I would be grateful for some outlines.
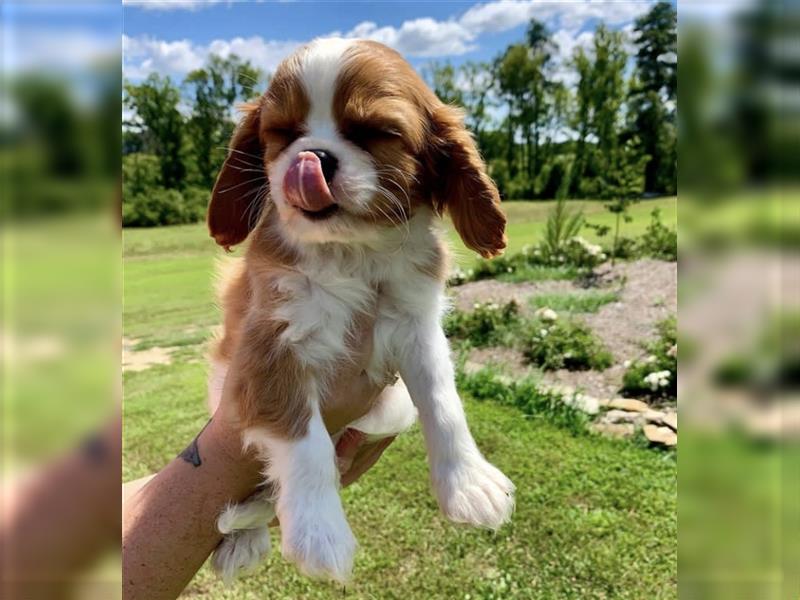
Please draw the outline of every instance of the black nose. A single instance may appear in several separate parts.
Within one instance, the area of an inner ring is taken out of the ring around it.
[[[338,159],[328,151],[317,149],[308,150],[316,155],[317,155],[320,160],[323,174],[327,183],[330,183],[334,176],[338,165]]]

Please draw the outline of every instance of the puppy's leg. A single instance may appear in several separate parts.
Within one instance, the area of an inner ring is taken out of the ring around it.
[[[351,574],[356,542],[345,517],[338,491],[339,475],[336,465],[334,447],[315,402],[305,435],[296,439],[288,440],[276,438],[263,428],[250,428],[245,433],[245,442],[264,453],[268,465],[267,472],[268,478],[277,485],[276,512],[280,522],[282,552],[285,558],[297,564],[301,571],[310,576],[330,578],[340,582],[346,582]]]
[[[415,322],[401,354],[401,374],[417,407],[427,446],[433,486],[443,512],[450,520],[496,529],[509,519],[514,507],[514,486],[508,478],[481,455],[468,428],[462,404],[455,386],[454,370],[446,337],[438,322],[429,320],[425,322]]]

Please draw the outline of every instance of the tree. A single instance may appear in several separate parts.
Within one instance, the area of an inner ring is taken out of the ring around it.
[[[184,120],[178,109],[180,93],[169,77],[162,78],[159,74],[150,74],[143,83],[136,85],[127,82],[124,87],[125,95],[124,104],[135,112],[136,120],[124,124],[141,133],[145,152],[158,156],[162,185],[167,188],[180,188],[184,186],[186,171],[182,153],[182,139]]]
[[[260,73],[247,62],[242,62],[235,54],[225,59],[212,55],[205,67],[190,72],[184,81],[184,86],[192,91],[194,98],[192,114],[188,122],[191,144],[191,153],[195,161],[197,184],[210,188],[214,182],[217,170],[227,153],[225,147],[234,127],[231,115],[235,103],[240,100],[246,100],[252,97],[254,88],[260,77]]]
[[[443,103],[459,106],[464,106],[464,96],[456,81],[457,77],[456,69],[449,63],[442,65],[438,63],[433,63],[429,68],[429,75],[433,90]]]
[[[539,150],[541,134],[547,122],[553,107],[552,100],[555,85],[551,78],[552,59],[555,48],[550,32],[544,24],[536,20],[532,19],[528,27],[526,37],[531,62],[530,69],[531,78],[529,82],[530,91],[529,116],[526,120],[527,129],[526,134],[526,143],[528,151],[527,171],[528,177],[532,179],[537,175],[539,168]]]
[[[577,49],[573,61],[579,77],[576,93],[578,103],[573,124],[578,131],[576,155],[571,176],[572,195],[592,196],[601,192],[600,188],[603,184],[599,179],[617,169],[618,146],[620,141],[621,111],[626,94],[624,76],[627,58],[621,33],[611,31],[601,24],[596,30],[591,57],[581,48]]]
[[[490,119],[488,110],[491,102],[491,94],[495,85],[491,65],[484,63],[474,63],[470,62],[462,65],[461,72],[464,82],[464,89],[462,98],[467,114],[467,122],[485,156],[486,146],[485,131],[489,124]]]
[[[630,96],[630,113],[633,117],[630,127],[641,139],[643,153],[651,156],[645,167],[645,191],[674,193],[676,173],[676,140],[675,106],[677,87],[677,39],[676,28],[677,14],[670,2],[659,2],[647,13],[635,21],[634,42],[637,48],[635,77]]]
[[[530,56],[528,46],[524,44],[516,44],[508,47],[505,53],[495,61],[495,75],[501,96],[505,99],[508,105],[508,113],[505,123],[507,136],[506,159],[508,163],[509,173],[512,178],[517,174],[517,151],[516,137],[520,127],[527,131],[527,122],[530,117],[529,103],[531,90],[530,82],[535,76],[535,66]]]

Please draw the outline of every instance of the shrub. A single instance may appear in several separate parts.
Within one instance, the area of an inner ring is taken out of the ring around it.
[[[636,239],[623,236],[619,236],[616,241],[616,247],[612,246],[607,249],[606,253],[616,259],[620,259],[627,260],[637,258],[639,255],[639,247]]]
[[[196,198],[194,206],[188,206],[183,196],[178,190],[161,188],[155,188],[146,192],[123,198],[122,216],[123,226],[130,227],[147,227],[182,224],[196,222],[202,219],[205,212],[205,206],[201,212],[197,207]]]
[[[544,239],[541,243],[539,249],[548,257],[560,256],[564,251],[566,246],[575,238],[580,231],[584,220],[582,212],[567,209],[566,199],[562,197],[557,200],[556,204],[547,217]]]
[[[646,231],[641,237],[638,243],[638,255],[645,256],[670,261],[677,261],[677,231],[664,225],[661,219],[661,210],[657,208],[651,212],[651,221]]]
[[[543,419],[557,426],[562,427],[577,435],[586,434],[588,419],[586,414],[564,402],[563,396],[555,391],[541,388],[531,376],[521,380],[506,382],[492,369],[488,367],[472,374],[466,374],[460,369],[457,374],[457,384],[462,391],[479,401],[489,400],[521,410],[524,414]]]
[[[206,188],[194,186],[189,186],[182,193],[184,200],[187,218],[192,219],[187,222],[199,222],[205,219],[207,209],[210,199],[210,192]]]
[[[675,318],[671,317],[658,324],[658,338],[645,346],[648,354],[645,358],[630,362],[626,362],[626,371],[623,377],[621,392],[631,396],[638,396],[652,398],[675,398],[677,393],[677,331]]]
[[[468,341],[475,346],[497,345],[508,344],[509,328],[519,321],[519,306],[513,301],[502,306],[492,303],[476,303],[472,312],[465,312],[455,310],[446,315],[443,323],[444,331],[448,337],[454,337]]]
[[[520,343],[523,353],[528,361],[546,370],[553,370],[563,368],[571,370],[605,369],[612,365],[613,359],[609,351],[585,324],[574,321],[563,321],[553,318],[554,311],[546,308],[537,311],[537,318],[528,322],[520,337]]]

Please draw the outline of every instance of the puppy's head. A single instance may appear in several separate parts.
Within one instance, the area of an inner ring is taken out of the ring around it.
[[[231,141],[230,153],[218,177],[209,207],[208,220],[211,236],[227,248],[244,240],[255,224],[264,202],[274,202],[284,234],[297,243],[352,242],[377,238],[385,228],[400,227],[422,206],[428,206],[441,213],[446,210],[466,245],[487,258],[500,253],[505,246],[505,217],[500,210],[497,189],[488,177],[473,140],[465,128],[460,110],[442,103],[398,53],[378,43],[358,40],[320,39],[299,50],[280,65],[262,99],[249,106]]]

